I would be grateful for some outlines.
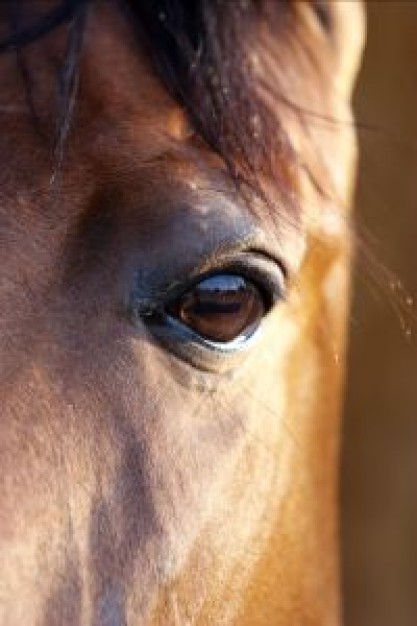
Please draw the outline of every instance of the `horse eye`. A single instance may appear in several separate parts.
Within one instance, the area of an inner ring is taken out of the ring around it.
[[[204,279],[190,288],[166,306],[165,310],[168,315],[180,322],[204,339],[218,343],[228,343],[238,339],[246,339],[252,335],[260,323],[267,310],[265,298],[259,287],[241,275],[229,274],[217,274]]]

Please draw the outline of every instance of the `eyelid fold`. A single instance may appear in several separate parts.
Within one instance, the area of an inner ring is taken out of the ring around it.
[[[146,319],[162,311],[172,301],[207,278],[220,274],[231,274],[240,275],[252,282],[260,288],[265,297],[268,311],[277,301],[286,300],[287,284],[287,273],[282,264],[265,253],[256,250],[234,254],[233,257],[223,255],[216,259],[212,260],[197,268],[187,277],[172,280],[168,283],[163,283],[157,287],[145,292],[142,286],[134,291],[131,300],[131,308],[135,317]]]

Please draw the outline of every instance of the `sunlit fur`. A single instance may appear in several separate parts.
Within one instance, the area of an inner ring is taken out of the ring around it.
[[[363,13],[358,2],[132,2],[63,2],[67,14],[48,32],[35,31],[52,2],[17,3],[4,3],[1,9],[0,180],[0,431],[0,624],[6,626],[238,625],[331,626],[339,620],[337,473],[346,317],[349,295],[350,222],[349,211],[355,161],[355,139],[349,101],[363,42]],[[288,279],[288,293],[266,317],[259,342],[230,359],[184,350],[180,355],[156,338],[146,321],[131,315],[132,294],[181,275],[216,268],[254,251],[277,259]],[[192,26],[170,28],[183,9]],[[167,24],[180,46],[162,40]],[[205,32],[190,48],[186,37]],[[188,77],[193,54],[197,64]]]

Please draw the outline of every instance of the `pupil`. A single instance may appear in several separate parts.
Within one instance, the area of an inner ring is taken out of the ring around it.
[[[229,342],[240,337],[248,336],[255,330],[265,313],[265,306],[263,298],[258,288],[242,276],[222,274],[205,279],[183,294],[167,308],[168,314],[176,318],[204,338],[218,342]]]

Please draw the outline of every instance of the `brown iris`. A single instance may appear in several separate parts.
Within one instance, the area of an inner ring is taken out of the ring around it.
[[[259,288],[243,276],[231,274],[217,274],[204,279],[185,292],[167,306],[165,311],[170,315],[187,326],[203,338],[216,342],[227,343],[241,337],[247,337],[255,331],[265,313],[266,309],[264,298]]]

